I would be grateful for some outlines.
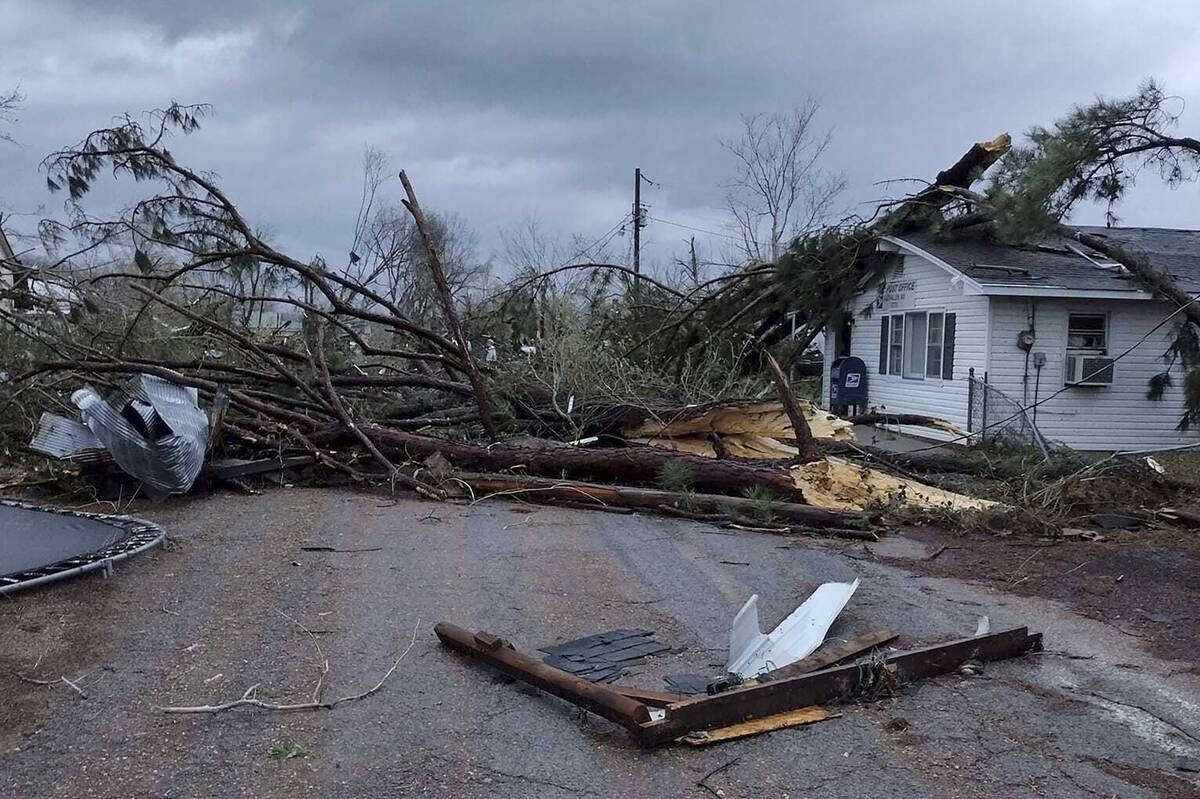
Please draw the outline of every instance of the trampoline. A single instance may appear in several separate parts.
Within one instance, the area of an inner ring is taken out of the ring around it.
[[[39,506],[12,500],[0,500],[0,595],[93,571],[110,572],[113,564],[165,542],[165,531],[156,524],[127,516],[87,513]]]

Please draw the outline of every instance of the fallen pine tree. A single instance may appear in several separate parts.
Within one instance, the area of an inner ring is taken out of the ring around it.
[[[768,350],[782,346],[784,313],[801,297],[799,352],[838,312],[847,294],[882,266],[873,244],[882,234],[946,221],[941,216],[1008,147],[1007,136],[974,146],[919,193],[892,206],[877,219],[798,241],[778,264],[756,264],[685,291],[646,277],[636,299],[594,295],[597,324],[570,332],[580,351],[562,347],[493,365],[473,353],[513,307],[511,296],[525,297],[539,326],[554,308],[536,301],[549,274],[513,282],[500,302],[488,297],[470,303],[454,295],[450,263],[441,260],[435,228],[405,179],[405,200],[423,257],[412,265],[433,287],[424,305],[402,304],[353,258],[344,269],[295,259],[266,241],[210,176],[179,164],[162,145],[169,130],[194,130],[198,107],[174,106],[154,116],[148,130],[128,119],[52,156],[44,163],[51,185],[66,189],[78,214],[59,234],[77,236],[86,247],[127,247],[132,267],[98,274],[49,274],[79,305],[67,318],[48,305],[33,315],[0,309],[0,319],[24,338],[33,361],[16,379],[10,406],[25,409],[26,426],[37,418],[36,404],[64,406],[71,390],[87,383],[117,393],[128,375],[149,374],[195,389],[204,403],[228,396],[228,409],[211,432],[210,451],[254,459],[290,454],[311,458],[310,472],[412,489],[433,500],[444,497],[444,477],[435,479],[421,463],[438,455],[454,470],[492,488],[522,480],[583,481],[629,507],[684,514],[725,515],[745,521],[762,505],[786,509],[798,525],[845,528],[862,515],[811,507],[790,466],[827,455],[827,439],[850,436],[850,423],[938,423],[925,417],[872,415],[842,421],[799,402]],[[154,185],[158,190],[117,218],[99,222],[83,213],[81,203],[95,177],[108,171]],[[300,329],[283,336],[252,328],[242,312],[268,303],[293,309],[304,319]],[[572,440],[599,435],[599,446],[514,446],[503,441],[512,435]],[[747,403],[728,403],[729,396],[763,396],[773,388],[779,399],[742,430]],[[628,269],[612,264],[575,264],[568,268],[628,280]],[[912,471],[938,471],[940,464],[913,456],[890,461]],[[847,447],[846,457],[879,462],[890,458]],[[571,503],[570,490],[540,485],[539,492]],[[740,453],[787,457],[756,461],[736,457]],[[751,380],[734,379],[746,367],[758,368]],[[740,435],[777,441],[756,453],[757,441]]]

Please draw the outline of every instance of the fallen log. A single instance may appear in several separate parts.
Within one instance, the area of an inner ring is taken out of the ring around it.
[[[610,507],[638,508],[659,511],[683,501],[696,512],[748,515],[761,511],[764,507],[760,500],[709,494],[682,494],[656,489],[616,485],[603,485],[567,480],[554,480],[516,475],[458,474],[453,477],[472,488],[476,500],[489,496],[519,496],[524,500],[536,502],[572,502],[576,507],[581,502],[590,502],[602,509]],[[772,502],[767,506],[772,514],[783,523],[792,522],[813,527],[844,529],[865,523],[867,517],[859,512],[827,510],[792,502]]]
[[[803,495],[795,486],[788,472],[778,468],[748,465],[732,461],[711,459],[650,447],[587,449],[568,447],[546,450],[498,445],[487,447],[455,442],[377,426],[361,425],[360,429],[387,456],[407,460],[423,460],[438,451],[454,466],[471,471],[490,472],[519,469],[529,474],[547,477],[606,481],[627,484],[653,484],[665,463],[675,463],[690,471],[694,489],[708,493],[739,495],[746,490],[767,488],[781,500],[803,502]],[[353,442],[353,436],[343,429],[329,429],[313,439],[329,445]]]

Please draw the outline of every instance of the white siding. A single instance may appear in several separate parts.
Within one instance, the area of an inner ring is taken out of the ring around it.
[[[853,301],[854,322],[851,340],[851,354],[864,360],[868,374],[869,409],[883,412],[923,414],[945,419],[966,430],[968,368],[973,367],[981,374],[986,360],[987,323],[987,300],[981,296],[964,296],[961,285],[954,285],[948,272],[927,260],[914,256],[904,256],[902,273],[893,269],[884,280],[895,282],[913,282],[913,288],[888,301],[883,308],[874,308],[868,317],[862,314],[863,308],[877,304],[877,288],[873,285]],[[879,373],[880,317],[888,313],[920,310],[956,313],[956,328],[953,379],[928,378],[918,379]],[[828,404],[828,386],[825,385],[824,403]]]
[[[1160,401],[1146,400],[1147,379],[1163,369],[1162,356],[1171,338],[1172,323],[1168,323],[1114,365],[1114,383],[1107,387],[1071,387],[1038,407],[1036,425],[1048,439],[1082,450],[1140,449],[1169,446],[1198,441],[1197,433],[1181,434],[1174,429],[1182,410],[1181,372],[1177,366],[1173,372],[1175,384]],[[1040,400],[1063,388],[1067,319],[1070,312],[1103,313],[1108,314],[1108,355],[1115,356],[1129,348],[1171,312],[1168,306],[1156,302],[1132,300],[1120,301],[996,297],[991,300],[991,352],[988,367],[988,382],[1018,402],[1034,402],[1036,371],[1031,357],[1026,394],[1024,381],[1025,353],[1016,346],[1017,333],[1030,328],[1031,308],[1036,338],[1032,352],[1045,352],[1046,360],[1036,392]]]

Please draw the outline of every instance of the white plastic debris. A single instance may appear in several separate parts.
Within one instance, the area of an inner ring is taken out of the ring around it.
[[[990,620],[988,616],[984,615],[979,618],[974,636],[977,637],[989,634],[990,632]]]
[[[825,583],[818,587],[806,601],[797,608],[770,633],[765,635],[760,630],[757,607],[757,595],[752,595],[736,616],[731,627],[729,656],[725,670],[745,680],[800,660],[815,651],[824,640],[829,628],[851,598],[860,583],[856,578],[853,583]]]

